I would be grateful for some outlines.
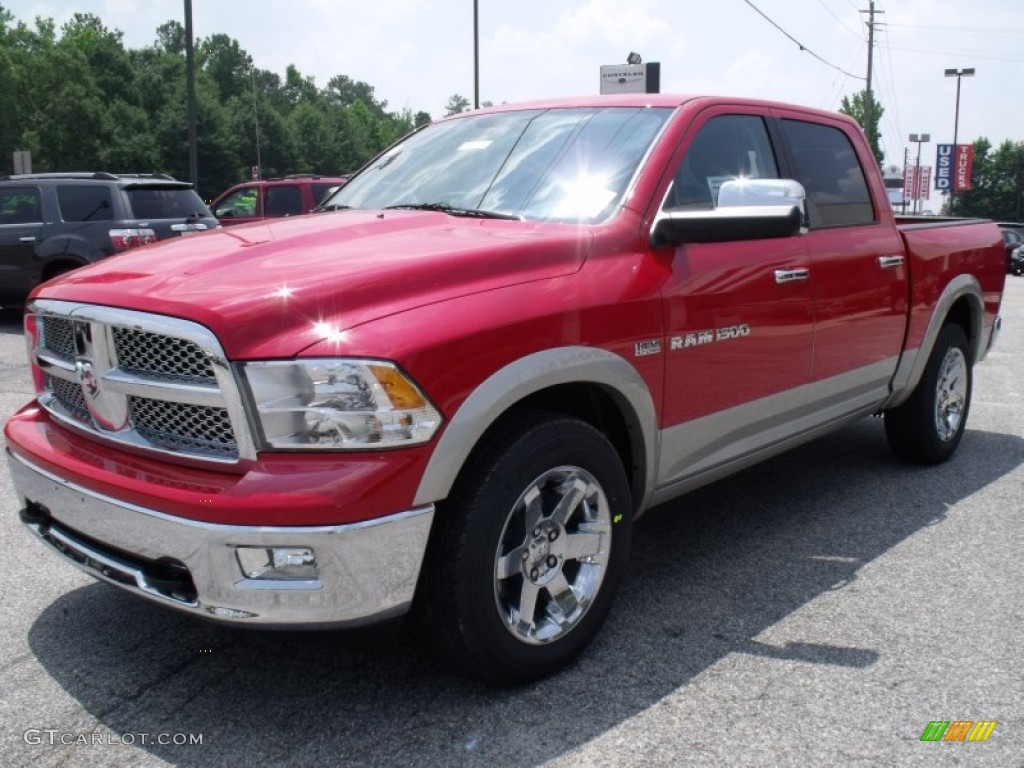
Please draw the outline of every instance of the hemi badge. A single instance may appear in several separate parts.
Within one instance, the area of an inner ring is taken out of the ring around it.
[[[660,340],[650,340],[635,343],[635,356],[638,357],[653,355],[661,353],[661,344]]]

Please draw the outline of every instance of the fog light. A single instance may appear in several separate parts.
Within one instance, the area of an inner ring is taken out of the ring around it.
[[[318,579],[318,570],[313,549],[306,547],[236,547],[236,554],[239,565],[243,574],[247,579],[273,581],[310,581]]]

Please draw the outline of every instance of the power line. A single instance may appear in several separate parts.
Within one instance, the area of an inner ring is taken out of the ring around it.
[[[897,91],[894,78],[895,69],[893,65],[890,47],[891,43],[887,29],[883,28],[884,38],[881,47],[882,58],[885,65],[880,68],[886,77],[880,79],[887,87],[888,100],[891,108],[887,108],[883,118],[890,127],[893,136],[902,137],[903,133],[898,108],[900,101],[897,97]],[[890,162],[894,162],[889,151],[885,154],[890,158]],[[899,146],[902,151],[904,145],[900,138]],[[884,145],[884,134],[881,139]]]
[[[1024,58],[1014,58],[1003,56],[997,56],[989,54],[973,53],[969,51],[941,50],[924,49],[915,47],[890,43],[890,47],[894,50],[904,51],[934,55],[938,55],[946,57],[954,56],[967,57],[978,59],[983,59],[1016,63],[1024,63]]]
[[[820,62],[831,68],[840,72],[849,77],[861,80],[865,80],[865,78],[849,72],[831,63],[809,49],[758,8],[749,0],[742,0],[749,6],[792,42],[796,44],[800,50],[807,53]]]
[[[845,29],[859,39],[863,40],[863,36],[861,32],[850,28],[825,2],[824,0],[818,0],[819,4],[823,7],[826,12],[830,15]]]
[[[995,30],[991,28],[965,27],[952,27],[948,26],[890,23],[889,26],[899,29],[920,30],[932,30],[937,33],[949,34],[958,36],[1001,37],[1017,40],[1024,35],[1024,29],[1002,28]]]

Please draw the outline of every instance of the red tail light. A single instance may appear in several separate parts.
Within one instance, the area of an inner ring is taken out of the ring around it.
[[[128,229],[113,229],[108,232],[113,246],[116,251],[121,251],[145,245],[156,242],[157,238],[154,230],[147,228],[132,228]]]

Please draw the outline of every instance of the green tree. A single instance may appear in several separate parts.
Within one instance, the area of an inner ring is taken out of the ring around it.
[[[301,173],[315,173],[323,175],[338,175],[346,171],[342,166],[341,137],[332,122],[325,103],[304,102],[299,104],[289,116],[291,132],[297,139],[297,152],[293,171]]]
[[[880,135],[879,126],[885,108],[872,95],[869,104],[868,93],[865,89],[853,95],[852,99],[844,95],[839,112],[853,118],[861,126],[864,131],[873,154],[879,167],[883,165],[885,157],[880,147]]]
[[[952,198],[952,215],[985,217],[1001,221],[1020,221],[1024,211],[1024,145],[1007,140],[994,150],[989,139],[982,137],[974,142],[974,155],[970,190],[956,193]]]
[[[326,99],[343,107],[351,106],[357,101],[361,101],[378,119],[386,116],[387,101],[378,101],[375,95],[375,88],[362,81],[355,81],[344,75],[337,75],[329,80],[325,93]]]
[[[467,98],[457,94],[450,97],[445,107],[445,116],[449,116],[467,111],[471,105]]]
[[[294,106],[304,101],[315,101],[318,96],[318,91],[313,78],[303,76],[294,65],[289,64],[286,69],[284,93],[289,105]]]
[[[199,66],[211,76],[219,91],[222,99],[227,99],[252,90],[253,77],[252,70],[252,60],[249,54],[243,50],[237,41],[224,34],[215,34],[202,40],[195,49]]]
[[[165,53],[184,55],[186,44],[185,30],[183,26],[175,20],[170,20],[159,26],[157,30],[157,41],[155,47],[158,50]]]
[[[160,172],[188,179],[188,146],[185,88],[185,29],[174,19],[158,26],[153,44],[140,49],[125,50],[121,31],[106,29],[97,15],[77,14],[57,32],[53,19],[37,18],[31,28],[0,7],[0,169],[7,169],[13,150],[30,149],[35,171],[104,170],[119,172]],[[248,176],[250,167],[261,160],[265,176],[302,172],[333,174],[353,171],[413,128],[431,122],[428,112],[389,112],[386,101],[377,98],[373,86],[339,73],[322,89],[290,64],[283,75],[254,68],[250,55],[230,36],[218,33],[196,41],[198,128],[199,192],[207,199]],[[449,103],[450,110],[465,111],[470,102],[456,95]]]

